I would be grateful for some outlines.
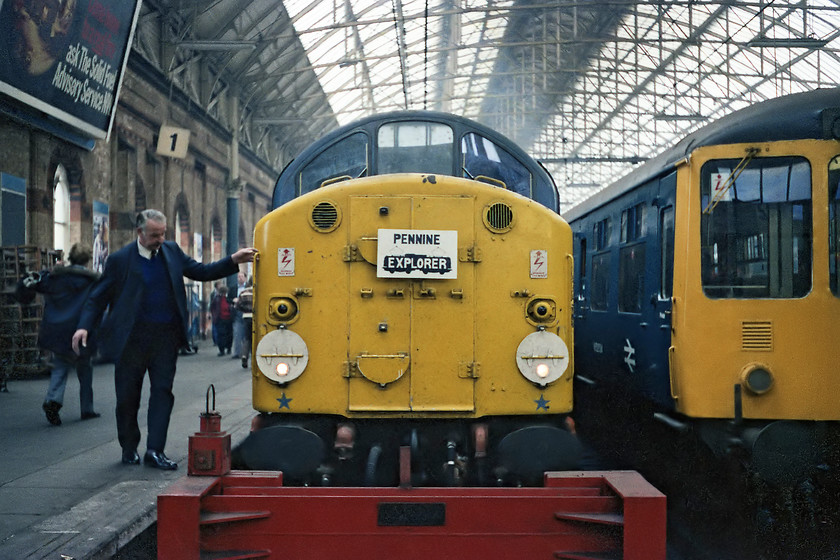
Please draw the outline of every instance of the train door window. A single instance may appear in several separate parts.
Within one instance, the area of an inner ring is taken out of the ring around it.
[[[831,290],[835,296],[840,296],[840,155],[833,158],[829,164],[829,262],[830,282]]]
[[[518,193],[529,198],[533,198],[531,173],[522,163],[507,151],[490,140],[475,133],[468,133],[462,138],[461,145],[463,156],[463,175],[468,178],[480,180],[485,177],[497,181],[501,181],[507,189]],[[492,181],[486,181],[492,184],[498,184]]]
[[[637,243],[620,249],[619,258],[618,311],[629,313],[640,313],[644,286],[645,258],[645,243]]]
[[[675,233],[674,224],[674,210],[672,206],[668,206],[660,211],[659,225],[660,245],[660,291],[659,295],[660,299],[670,299],[672,296],[672,291],[674,264],[674,237]]]
[[[705,294],[712,298],[799,298],[808,295],[812,285],[812,226],[811,171],[808,161],[801,157],[746,158],[740,159],[723,159],[706,162],[701,169],[701,249],[702,283]]]
[[[585,237],[581,236],[579,239],[579,272],[581,283],[585,282],[587,270],[586,266],[587,250],[587,241]]]
[[[452,175],[454,170],[454,158],[453,154],[454,132],[448,125],[421,121],[406,121],[386,124],[380,127],[378,134],[378,153],[377,174],[412,172]]]
[[[609,245],[611,232],[611,221],[607,218],[596,223],[593,228],[593,249],[591,277],[590,300],[590,309],[604,311],[607,307],[609,297],[610,261]]]
[[[338,141],[327,148],[310,161],[306,166],[301,169],[299,176],[299,195],[312,191],[330,182],[360,177],[368,174],[368,135],[362,132],[357,132]]]
[[[607,309],[607,305],[609,292],[609,252],[592,255],[592,274],[590,306],[591,310],[596,310],[603,311]]]
[[[641,312],[642,293],[644,288],[645,255],[645,244],[636,242],[643,237],[645,206],[643,202],[622,211],[621,218],[620,243],[633,243],[621,248],[619,252],[619,269],[618,308],[620,312],[637,313]]]

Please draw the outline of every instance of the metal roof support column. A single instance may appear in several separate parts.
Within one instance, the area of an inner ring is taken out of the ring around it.
[[[232,254],[239,249],[239,198],[243,188],[239,175],[239,141],[240,119],[239,115],[240,103],[238,92],[236,88],[232,88],[229,93],[230,103],[230,124],[232,131],[230,151],[230,168],[229,179],[226,191],[227,196],[226,213],[226,223],[227,253]],[[232,275],[226,279],[229,289],[237,287],[237,275]]]

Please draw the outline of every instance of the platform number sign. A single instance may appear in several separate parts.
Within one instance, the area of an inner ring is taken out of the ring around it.
[[[190,138],[190,130],[166,125],[162,125],[160,129],[156,151],[157,154],[174,158],[182,159],[186,157]]]

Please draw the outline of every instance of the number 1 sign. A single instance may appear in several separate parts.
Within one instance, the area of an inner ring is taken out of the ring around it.
[[[189,142],[190,132],[188,129],[179,128],[166,125],[162,125],[159,134],[156,150],[157,154],[170,157],[182,159],[186,157]]]

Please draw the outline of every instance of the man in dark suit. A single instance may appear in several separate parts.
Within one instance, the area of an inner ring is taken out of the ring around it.
[[[238,273],[238,265],[252,260],[256,252],[253,248],[241,249],[232,255],[210,264],[202,264],[185,255],[175,242],[165,240],[166,216],[157,210],[145,210],[136,217],[137,240],[109,256],[102,276],[93,289],[82,311],[78,327],[72,338],[73,349],[78,354],[87,343],[88,334],[99,324],[99,320],[107,307],[108,313],[99,331],[99,345],[102,356],[115,362],[116,414],[118,435],[124,464],[140,464],[137,448],[141,436],[137,420],[143,381],[147,370],[150,378],[147,449],[143,459],[145,465],[166,470],[175,470],[178,465],[163,454],[174,398],[172,391],[178,351],[187,341],[188,316],[183,276],[198,281],[210,281]]]

